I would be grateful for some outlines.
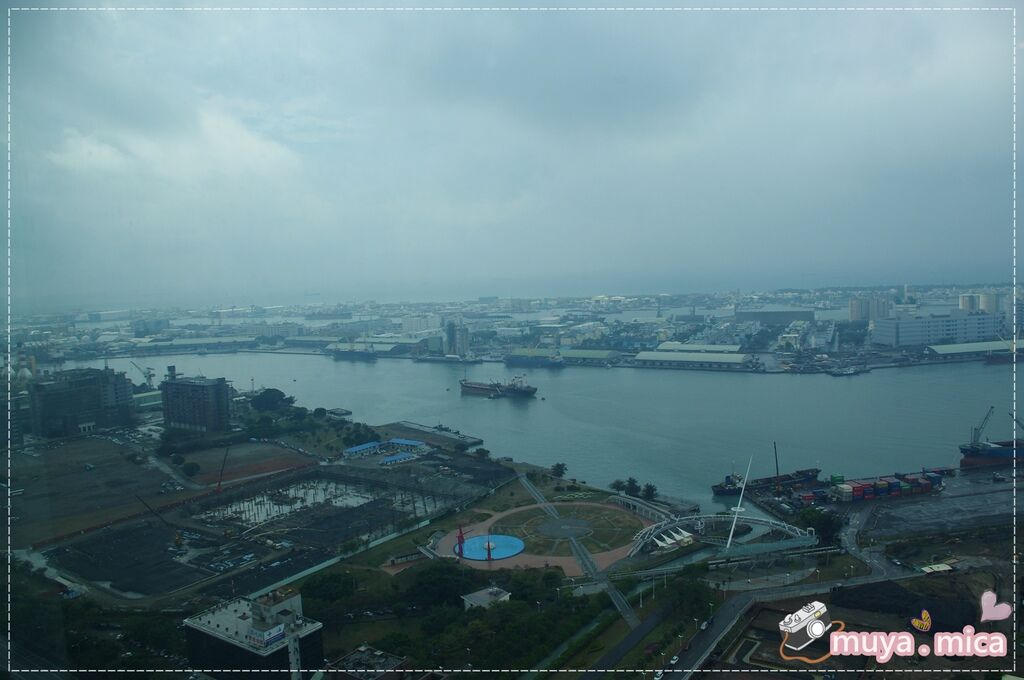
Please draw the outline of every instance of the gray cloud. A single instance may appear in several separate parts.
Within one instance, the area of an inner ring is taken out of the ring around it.
[[[916,281],[1003,280],[1009,277],[1010,191],[1010,18],[1006,13],[209,13],[17,13],[14,18],[14,154],[15,309],[59,305],[235,304],[298,301],[310,290],[329,300],[520,295]]]

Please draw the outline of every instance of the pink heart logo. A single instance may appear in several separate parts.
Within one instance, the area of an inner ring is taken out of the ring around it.
[[[1005,620],[1011,616],[1013,609],[1011,605],[1007,603],[997,603],[997,595],[992,591],[985,591],[981,597],[981,622]]]

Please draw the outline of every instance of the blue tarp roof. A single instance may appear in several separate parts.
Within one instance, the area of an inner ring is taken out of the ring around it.
[[[381,465],[389,465],[416,458],[413,454],[406,452],[396,454],[383,458],[380,462]]]
[[[375,441],[351,447],[344,450],[345,454],[357,453],[377,448],[381,445],[379,441]]]
[[[393,438],[388,442],[396,445],[413,446],[425,446],[425,442],[417,440],[406,439],[402,438]]]

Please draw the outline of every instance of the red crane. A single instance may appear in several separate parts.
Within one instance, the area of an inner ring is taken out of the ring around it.
[[[222,460],[222,464],[217,484],[216,491],[218,493],[222,492],[222,481],[225,468],[226,462],[227,457],[230,450],[230,446],[226,447],[224,456]]]

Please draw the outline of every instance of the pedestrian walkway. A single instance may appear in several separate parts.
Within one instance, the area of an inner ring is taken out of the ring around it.
[[[631,629],[636,629],[641,622],[626,599],[614,584],[610,582],[606,574],[602,572],[586,548],[574,537],[570,537],[569,541],[573,553],[584,574],[589,576],[607,592],[612,602]],[[545,512],[554,518],[559,519],[560,515],[555,507],[550,504],[539,490],[529,480],[525,474],[520,473],[519,478],[521,483],[528,492]]]

